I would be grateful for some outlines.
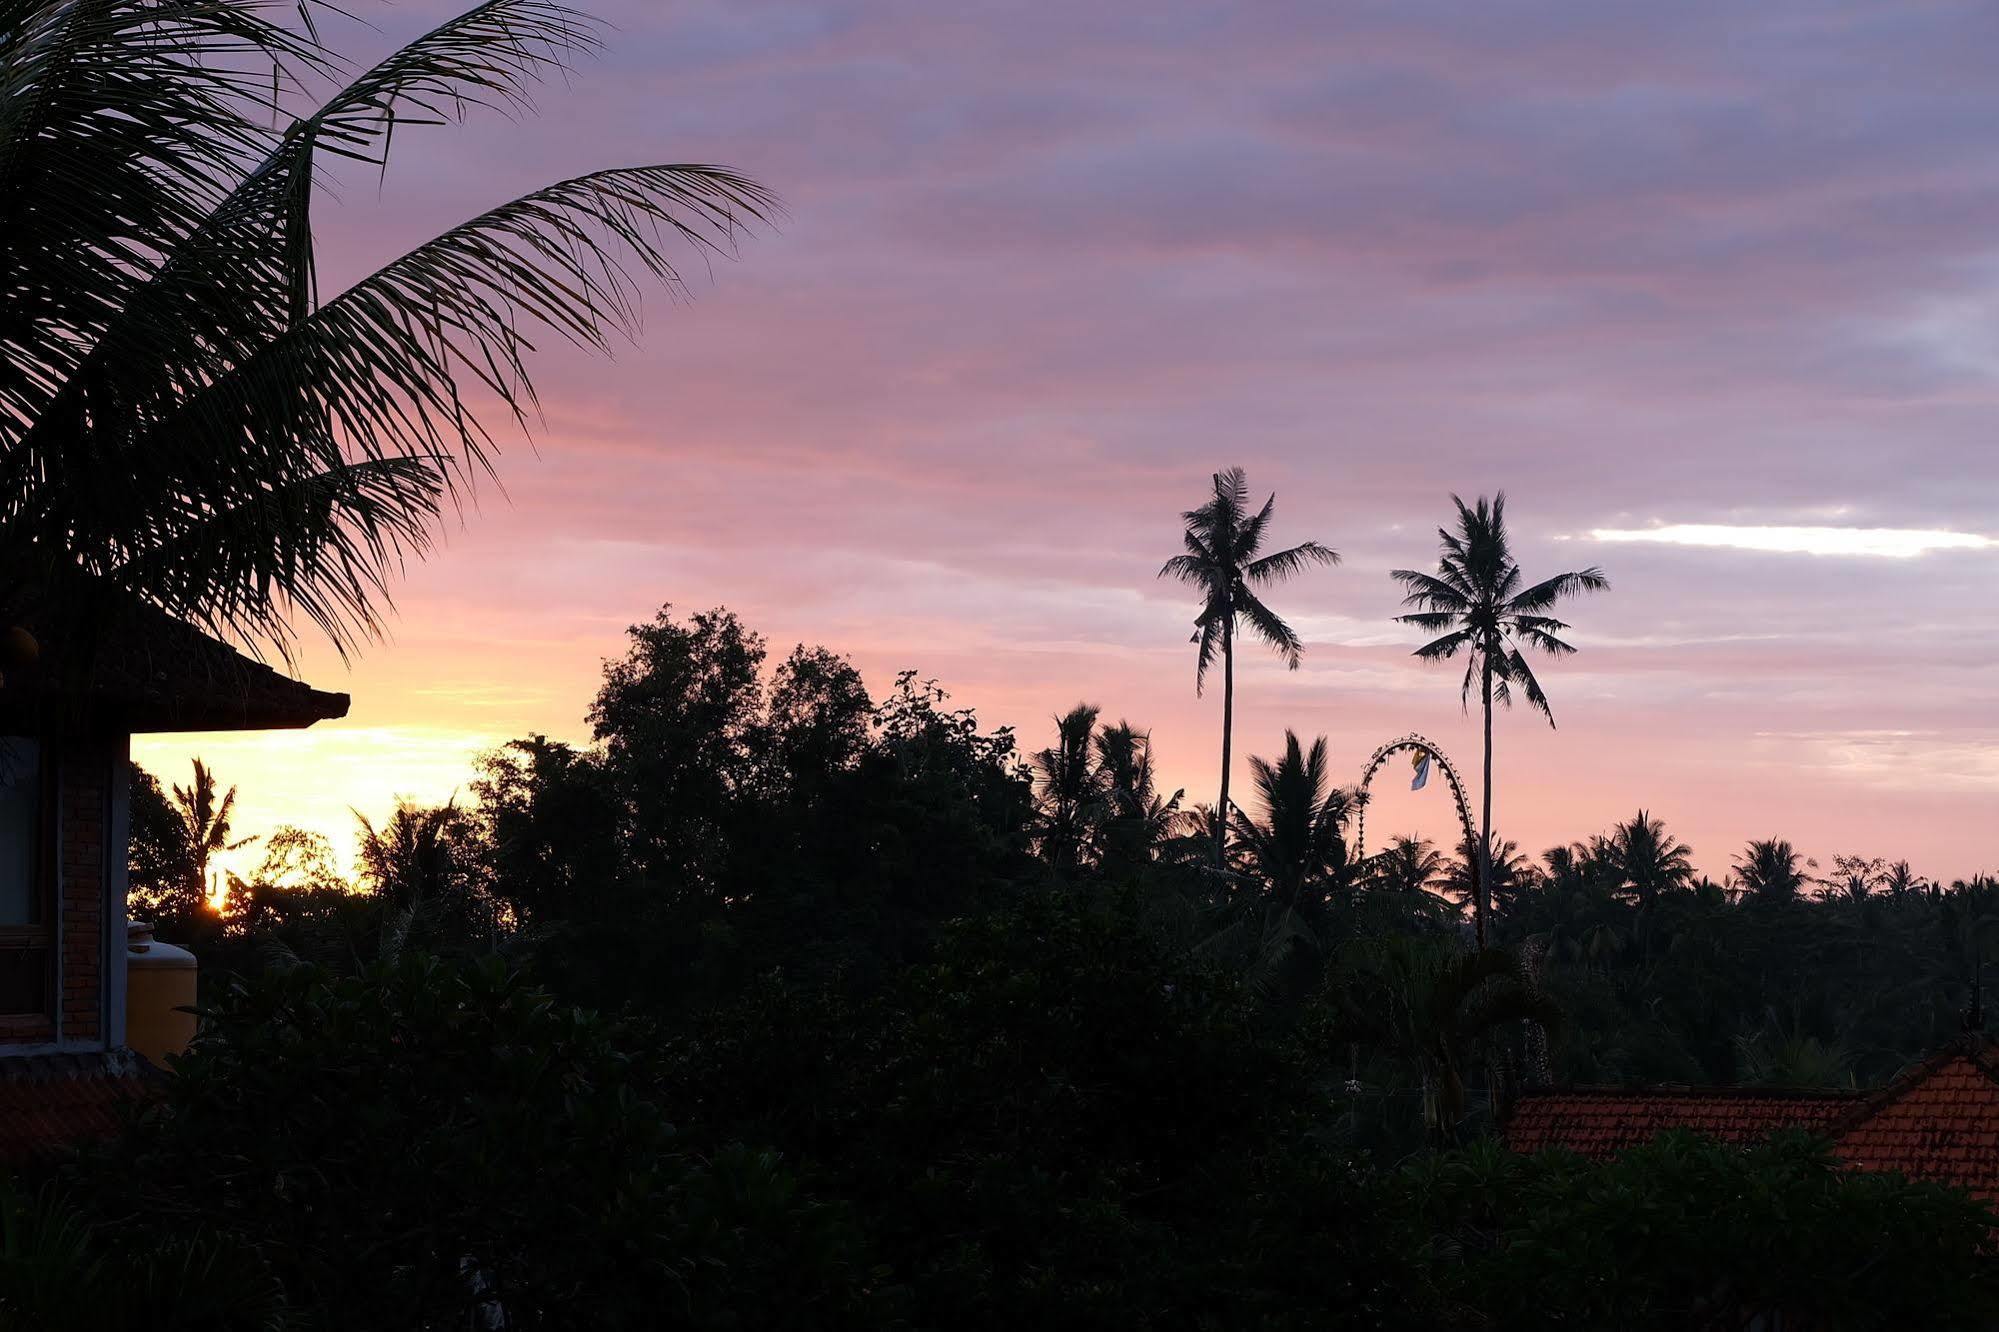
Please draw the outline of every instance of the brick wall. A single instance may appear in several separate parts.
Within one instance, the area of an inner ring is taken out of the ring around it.
[[[60,801],[58,904],[58,989],[56,1000],[62,1040],[98,1040],[102,1035],[106,824],[108,811],[109,766],[101,746],[74,741],[62,748],[59,773]]]

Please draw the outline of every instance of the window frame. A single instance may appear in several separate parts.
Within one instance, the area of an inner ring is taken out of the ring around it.
[[[0,1020],[45,1019],[53,1022],[56,988],[54,975],[58,910],[59,788],[55,747],[48,736],[20,736],[35,741],[37,806],[34,822],[35,846],[32,903],[38,919],[25,924],[0,924],[0,966],[12,961],[15,954],[41,953],[38,1006],[19,1010],[0,1007]],[[8,988],[0,984],[0,997]]]

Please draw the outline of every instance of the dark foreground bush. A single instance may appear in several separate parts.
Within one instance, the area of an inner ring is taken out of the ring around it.
[[[1838,1169],[1820,1146],[1799,1138],[1748,1151],[1674,1138],[1607,1164],[1512,1156],[1486,1145],[1385,1170],[1340,1144],[1323,1055],[1261,1019],[1237,988],[1156,942],[1116,900],[1047,896],[948,929],[930,960],[865,993],[772,980],[669,1036],[560,1005],[501,965],[409,957],[345,979],[298,967],[233,988],[156,1110],[110,1153],[75,1163],[57,1186],[0,1193],[0,1326],[63,1331],[135,1325],[198,1328],[982,1328],[1740,1328],[1769,1313],[1811,1328],[1981,1327],[1995,1312],[1987,1213],[1958,1194]]]
[[[343,979],[301,966],[234,989],[173,1079],[170,1099],[85,1181],[103,1233],[124,1245],[200,1232],[242,1240],[284,1291],[289,1309],[326,1327],[466,1327],[503,1312],[507,1328],[641,1326],[759,1327],[864,1325],[873,1283],[853,1254],[851,1224],[840,1207],[810,1198],[774,1154],[730,1145],[697,1156],[685,1151],[631,1052],[647,1048],[638,1032],[555,1003],[497,962],[452,965],[416,956]]]
[[[1987,1244],[1993,1217],[1964,1194],[1898,1177],[1849,1171],[1836,1165],[1822,1140],[1789,1133],[1747,1150],[1678,1133],[1603,1164],[1562,1153],[1522,1158],[1489,1144],[1414,1164],[1404,1174],[1410,1202],[1436,1237],[1434,1276],[1451,1300],[1504,1328],[1736,1329],[1756,1326],[1825,1329],[1999,1327],[1999,1285]]]
[[[1325,1103],[1315,1056],[1262,1019],[1241,984],[1194,964],[1140,927],[1135,904],[1120,894],[1028,893],[1010,907],[948,928],[930,959],[866,997],[766,983],[667,1044],[675,1104],[689,1104],[690,1135],[774,1143],[852,1208],[904,1291],[915,1327],[1115,1326],[1120,1327],[1431,1327],[1417,1243],[1405,1241],[1383,1182],[1317,1137]]]

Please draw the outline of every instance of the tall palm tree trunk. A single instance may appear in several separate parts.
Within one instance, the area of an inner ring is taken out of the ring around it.
[[[1229,818],[1229,790],[1232,755],[1233,651],[1233,616],[1224,623],[1223,634],[1224,677],[1224,708],[1220,786],[1215,852],[1217,870],[1226,870],[1226,843]]]
[[[1474,890],[1475,930],[1476,944],[1481,950],[1487,946],[1491,874],[1491,822],[1493,771],[1492,721],[1492,670],[1489,655],[1484,660],[1482,672],[1483,738],[1483,778],[1481,830],[1478,871]]]

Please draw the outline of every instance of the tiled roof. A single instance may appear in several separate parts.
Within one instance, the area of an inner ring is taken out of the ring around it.
[[[1632,1089],[1582,1087],[1523,1092],[1503,1129],[1506,1143],[1523,1154],[1559,1147],[1596,1159],[1648,1142],[1664,1131],[1684,1130],[1729,1143],[1752,1143],[1783,1127],[1827,1131],[1863,1099],[1858,1093],[1727,1088],[1666,1088]]]
[[[1990,1044],[1940,1053],[1868,1098],[1837,1126],[1835,1149],[1839,1157],[1857,1169],[1890,1171],[1962,1187],[1983,1200],[1999,1200],[1999,1080],[1999,1060]]]
[[[1502,1131],[1508,1146],[1523,1153],[1559,1147],[1597,1159],[1649,1141],[1664,1130],[1683,1129],[1728,1143],[1752,1143],[1779,1129],[1796,1128],[1824,1134],[1840,1159],[1856,1170],[1889,1171],[1961,1187],[1983,1200],[1999,1202],[1999,1045],[1974,1036],[1912,1068],[1873,1093],[1774,1091],[1753,1088],[1661,1089],[1584,1088],[1532,1090],[1522,1093]]]
[[[158,1095],[159,1072],[136,1055],[123,1051],[116,1054],[0,1056],[0,1164],[14,1164],[89,1141],[112,1137],[121,1130],[133,1105]]]
[[[142,732],[295,728],[347,714],[349,696],[315,690],[119,589],[78,576],[63,583],[62,590],[22,589],[0,608],[0,631],[17,624],[31,631],[40,649],[36,660],[7,671],[0,681],[0,733],[46,733],[62,730],[118,730]]]

